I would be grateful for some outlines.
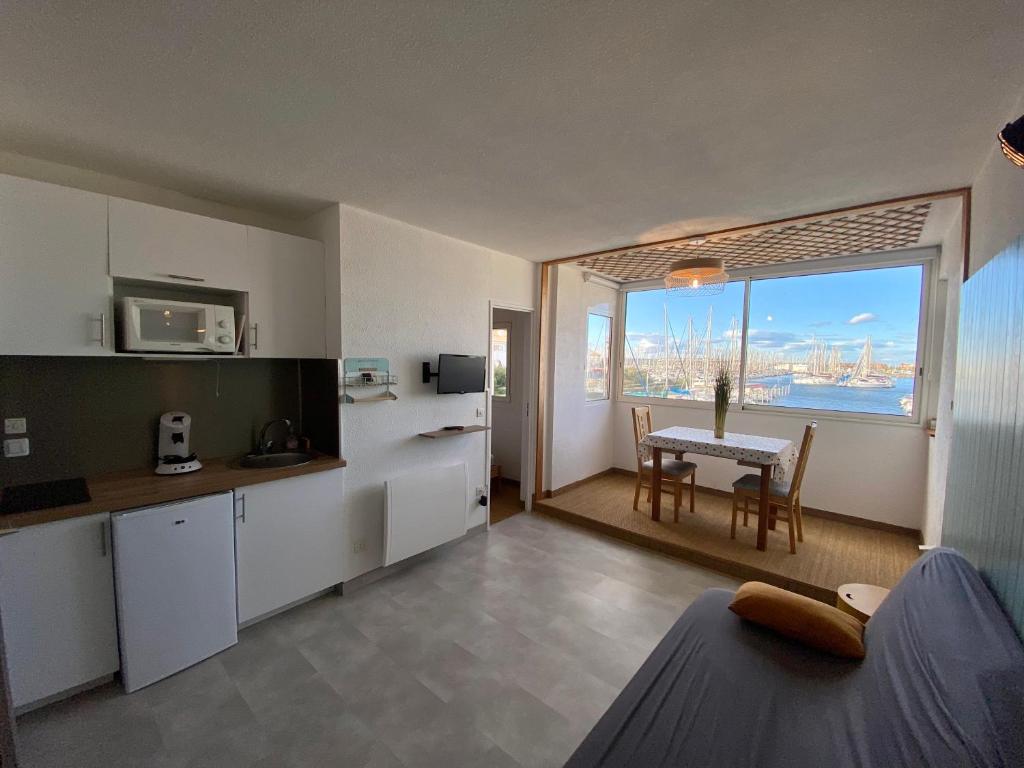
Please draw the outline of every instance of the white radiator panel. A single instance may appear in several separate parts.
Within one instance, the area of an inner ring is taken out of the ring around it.
[[[464,462],[453,466],[431,468],[411,473],[386,481],[387,508],[385,542],[385,566],[390,565],[464,535],[467,530],[467,470]]]

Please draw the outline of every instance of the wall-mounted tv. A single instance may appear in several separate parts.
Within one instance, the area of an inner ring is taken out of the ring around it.
[[[439,359],[437,376],[438,380],[437,390],[438,394],[459,394],[484,392],[486,380],[486,358],[482,356],[447,354],[440,354]]]

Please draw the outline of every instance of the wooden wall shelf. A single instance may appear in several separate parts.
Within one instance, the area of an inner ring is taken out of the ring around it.
[[[486,431],[491,428],[483,425],[467,425],[463,430],[441,430],[419,433],[419,436],[433,439],[461,435],[478,432]]]

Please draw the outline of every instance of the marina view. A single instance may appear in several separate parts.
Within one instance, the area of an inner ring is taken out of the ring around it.
[[[742,327],[745,281],[731,282],[720,296],[676,299],[664,291],[638,291],[628,294],[623,357],[622,394],[629,396],[711,401],[713,380],[719,367],[729,368],[737,384],[733,401],[738,401],[741,364],[745,360],[743,402],[781,407],[906,416],[913,416],[917,361],[917,313],[924,269],[919,265],[824,275],[812,275],[752,281],[746,349]],[[884,300],[886,307],[910,307],[901,316],[871,311],[871,306]],[[894,293],[903,301],[891,301]]]

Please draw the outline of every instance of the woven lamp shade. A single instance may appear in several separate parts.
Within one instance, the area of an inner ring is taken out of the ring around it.
[[[1024,168],[1024,115],[1015,121],[1006,125],[998,135],[1002,152],[1014,165]]]
[[[729,278],[721,258],[711,257],[707,258],[691,258],[678,260],[671,265],[669,274],[664,279],[666,289],[680,295],[689,296],[702,296],[717,295],[722,293]]]

